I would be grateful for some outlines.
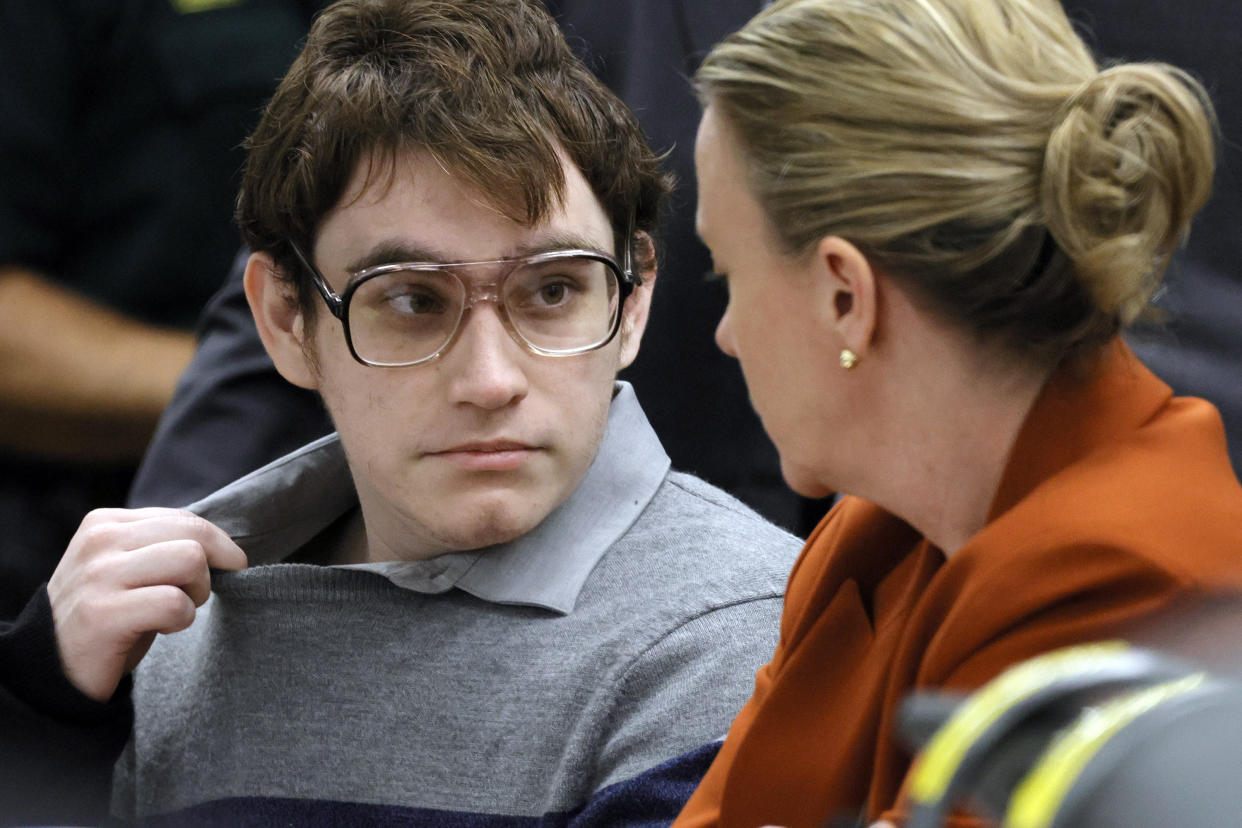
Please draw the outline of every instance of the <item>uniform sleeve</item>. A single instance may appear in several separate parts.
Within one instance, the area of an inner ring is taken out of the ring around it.
[[[573,823],[577,826],[608,825],[668,824],[678,814],[707,771],[731,722],[751,694],[755,672],[769,658],[776,641],[782,601],[779,595],[716,609],[687,622],[651,647],[630,667],[619,690],[609,733],[600,754],[595,794]]]
[[[73,221],[69,186],[76,154],[71,143],[72,121],[78,90],[74,58],[83,46],[72,23],[70,3],[0,2],[0,111],[5,119],[0,132],[0,266],[14,264],[54,274]]]
[[[61,670],[56,644],[52,614],[46,590],[41,588],[16,621],[0,623],[0,722],[0,768],[0,824],[97,824],[107,816],[113,765],[127,741],[132,724],[130,682],[127,678],[109,703],[102,704],[85,697],[72,686]]]

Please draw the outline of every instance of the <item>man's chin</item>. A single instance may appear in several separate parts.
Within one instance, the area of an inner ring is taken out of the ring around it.
[[[448,547],[463,551],[497,545],[513,541],[537,527],[552,509],[535,509],[527,502],[519,504],[481,504],[466,508],[450,524],[439,527],[436,533]]]

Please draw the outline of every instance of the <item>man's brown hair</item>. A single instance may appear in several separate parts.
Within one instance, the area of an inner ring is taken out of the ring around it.
[[[252,250],[267,252],[296,284],[304,308],[309,311],[311,293],[289,243],[310,252],[321,219],[339,202],[358,165],[373,161],[370,176],[391,172],[397,152],[420,147],[481,192],[504,214],[524,224],[538,223],[564,196],[562,152],[582,173],[609,216],[619,244],[633,214],[635,228],[655,237],[658,211],[669,185],[631,110],[591,74],[567,46],[555,22],[538,3],[527,0],[339,0],[317,17],[302,51],[275,92],[247,145],[248,153],[236,214],[244,240]]]

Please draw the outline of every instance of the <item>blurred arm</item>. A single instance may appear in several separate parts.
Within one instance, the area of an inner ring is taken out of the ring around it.
[[[0,446],[47,458],[89,461],[121,461],[139,458],[179,377],[192,355],[195,345],[192,333],[149,326],[91,302],[30,271],[18,268],[0,268]]]

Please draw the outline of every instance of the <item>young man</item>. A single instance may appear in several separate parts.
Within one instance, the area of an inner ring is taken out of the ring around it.
[[[251,250],[245,286],[264,345],[287,380],[318,392],[338,431],[182,510],[97,511],[85,520],[53,578],[18,625],[35,664],[40,626],[53,628],[68,688],[53,674],[7,682],[5,703],[28,734],[42,721],[82,730],[73,760],[85,777],[128,738],[116,770],[111,807],[118,815],[174,823],[459,823],[670,821],[688,796],[775,642],[783,585],[799,544],[717,489],[673,471],[629,388],[614,377],[637,353],[655,277],[653,227],[666,184],[630,112],[574,59],[545,11],[526,0],[344,0],[322,14],[252,137],[237,216]],[[132,682],[131,727],[125,673],[141,660]]]

